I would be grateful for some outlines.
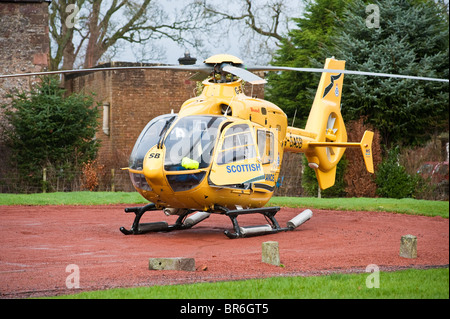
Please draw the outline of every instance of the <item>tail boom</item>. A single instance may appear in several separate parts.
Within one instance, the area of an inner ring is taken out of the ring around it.
[[[366,131],[363,136],[361,142],[321,142],[315,141],[312,137],[313,133],[304,135],[300,129],[292,128],[288,128],[288,132],[284,144],[284,151],[298,153],[305,153],[308,159],[309,167],[314,169],[321,189],[325,189],[334,185],[335,181],[336,168],[337,162],[335,164],[325,163],[332,167],[327,167],[324,163],[325,160],[323,154],[318,150],[325,148],[334,149],[338,149],[341,154],[348,148],[360,148],[362,153],[367,172],[374,173],[373,159],[372,154],[372,142],[374,133],[370,131]]]

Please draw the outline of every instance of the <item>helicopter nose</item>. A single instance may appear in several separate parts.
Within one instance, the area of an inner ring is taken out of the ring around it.
[[[162,149],[158,149],[156,146],[150,149],[145,158],[143,164],[143,172],[153,190],[158,186],[161,186],[165,184],[164,171],[163,172],[164,158],[164,153]]]

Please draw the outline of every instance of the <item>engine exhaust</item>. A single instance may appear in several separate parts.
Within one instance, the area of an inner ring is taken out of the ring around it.
[[[312,217],[312,211],[309,209],[307,209],[289,221],[287,223],[287,227],[291,229],[294,229],[301,225],[307,221]]]
[[[200,211],[202,212],[198,212],[193,215],[189,217],[184,221],[184,225],[188,227],[191,227],[197,224],[210,216],[210,213],[204,212]]]

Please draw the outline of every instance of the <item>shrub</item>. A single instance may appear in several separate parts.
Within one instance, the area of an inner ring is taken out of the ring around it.
[[[348,148],[345,153],[345,157],[348,161],[347,169],[345,173],[344,180],[346,184],[345,190],[348,197],[376,197],[376,189],[375,176],[367,171],[360,148]],[[372,146],[372,151],[374,170],[377,171],[378,167],[382,160],[381,140],[379,131],[366,123],[364,117],[357,120],[348,122],[347,127],[348,142],[355,142],[360,141],[366,130],[374,131],[374,136]]]
[[[90,191],[94,191],[98,190],[99,184],[99,174],[103,173],[104,165],[99,165],[96,160],[92,161],[90,160],[87,162],[82,164],[82,174],[83,172],[82,181],[82,186],[81,184],[82,189],[88,190]]]
[[[387,158],[380,164],[376,173],[377,194],[382,197],[393,198],[401,198],[414,197],[415,191],[419,183],[419,176],[415,175],[409,175],[406,171],[405,167],[398,163],[399,148],[397,147],[389,151]]]

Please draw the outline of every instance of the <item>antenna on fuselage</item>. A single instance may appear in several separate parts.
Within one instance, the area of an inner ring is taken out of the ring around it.
[[[297,109],[296,108],[293,119],[292,124],[291,126],[294,127],[295,118],[296,118]]]

